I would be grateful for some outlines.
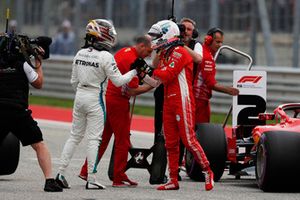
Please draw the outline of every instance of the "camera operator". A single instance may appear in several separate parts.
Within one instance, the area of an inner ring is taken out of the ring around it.
[[[9,47],[5,49],[6,45],[2,45],[1,49],[0,60],[0,131],[1,133],[0,138],[4,138],[11,131],[21,142],[23,146],[31,145],[34,150],[35,150],[40,167],[46,180],[45,182],[44,191],[49,192],[60,192],[63,190],[52,177],[52,170],[51,157],[48,148],[44,142],[42,133],[36,121],[31,116],[32,112],[28,108],[28,102],[29,84],[38,89],[42,88],[43,82],[43,75],[41,59],[45,52],[43,48],[39,46],[36,46],[35,51],[39,56],[35,58],[35,70],[30,66],[25,57],[20,51],[18,40],[13,37],[1,36],[1,43],[4,41],[8,41]]]
[[[189,18],[182,18],[180,21],[179,27],[181,28],[181,35],[182,39],[180,39],[184,42],[185,46],[184,46],[188,51],[192,58],[194,63],[194,76],[196,72],[197,65],[201,63],[203,55],[202,54],[202,46],[199,41],[195,40],[198,36],[198,32],[196,28],[196,22],[193,20]]]

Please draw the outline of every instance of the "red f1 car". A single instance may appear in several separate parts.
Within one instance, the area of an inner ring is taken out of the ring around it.
[[[232,106],[227,116],[223,125],[211,124],[207,123],[203,124],[198,124],[196,135],[204,150],[211,164],[211,167],[215,174],[215,181],[220,181],[225,169],[229,169],[229,174],[233,175],[237,178],[245,174],[243,170],[249,167],[254,167],[258,187],[264,191],[299,191],[300,187],[293,182],[300,179],[300,103],[293,103],[281,105],[276,108],[273,113],[265,113],[266,107],[266,103],[264,99],[254,95],[238,95],[237,102],[244,105],[237,118],[237,122],[226,134],[224,129],[227,122],[228,116],[231,114]],[[203,181],[202,169],[195,161],[191,153],[186,152],[185,160],[186,162],[186,172],[191,179],[198,181]],[[251,67],[252,60],[249,64]]]

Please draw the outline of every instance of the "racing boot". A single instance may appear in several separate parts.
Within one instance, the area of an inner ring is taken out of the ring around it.
[[[157,190],[178,190],[179,188],[178,180],[174,179],[172,179],[167,183],[158,187],[157,186]]]
[[[135,187],[139,184],[138,183],[131,180],[127,177],[125,178],[120,182],[116,181],[113,182],[112,187]]]
[[[60,187],[68,189],[70,188],[70,186],[65,178],[62,174],[58,173],[55,180],[58,184]]]
[[[124,182],[129,184],[129,186],[133,186],[133,187],[138,185],[138,183],[134,181],[130,180],[128,177],[125,179],[123,179],[123,183]]]
[[[203,171],[205,178],[205,187],[206,191],[209,191],[213,189],[214,185],[214,174],[212,170],[211,169],[207,169],[209,170]]]
[[[123,188],[124,187],[128,187],[129,185],[122,181],[120,182],[113,182],[112,187]]]
[[[89,174],[87,183],[86,184],[86,189],[88,190],[92,189],[96,190],[105,189],[106,187],[98,182],[96,181],[96,177],[94,173],[93,174]]]
[[[87,176],[83,174],[80,173],[78,176],[80,178],[85,181],[87,181]]]

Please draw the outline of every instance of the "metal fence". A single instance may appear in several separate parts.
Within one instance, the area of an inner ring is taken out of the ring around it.
[[[267,110],[271,111],[278,105],[284,103],[300,102],[300,70],[283,67],[262,67],[254,66],[251,70],[262,70],[267,71]],[[60,98],[73,99],[75,94],[71,86],[70,82],[72,63],[72,57],[67,57],[53,56],[52,58],[44,62],[43,66],[44,76],[44,86],[42,90],[31,89],[31,95],[43,96]],[[217,80],[223,84],[232,85],[233,70],[245,70],[247,66],[239,65],[217,65]],[[232,97],[221,93],[213,92],[213,98],[211,99],[212,107],[212,111],[218,113],[226,113],[232,103]],[[153,91],[140,95],[136,99],[136,104],[139,105],[154,106]]]
[[[118,28],[132,28],[136,29],[140,24],[136,23],[143,17],[145,28],[148,27],[158,20],[167,18],[171,13],[171,4],[172,0],[98,0],[29,0],[2,0],[0,3],[0,9],[1,13],[5,13],[5,8],[10,7],[12,10],[12,18],[20,20],[20,26],[24,25],[37,26],[42,26],[45,21],[48,22],[47,26],[59,26],[63,19],[68,19],[75,23],[75,17],[79,18],[79,25],[85,25],[88,20],[92,18],[101,18],[106,17],[112,19]],[[194,19],[199,24],[199,28],[205,31],[212,25],[218,25],[225,30],[236,31],[245,31],[249,30],[251,18],[251,13],[255,0],[243,0],[239,1],[235,0],[175,0],[174,12],[177,18],[188,16]],[[269,16],[272,31],[290,33],[293,29],[293,14],[296,0],[265,0]],[[5,19],[3,14],[0,22],[4,24]],[[43,19],[46,17],[50,18],[47,20]],[[146,12],[139,12],[142,10]],[[211,13],[213,11],[216,13]]]
[[[254,59],[258,65],[293,66],[298,68],[299,46],[300,0],[199,0],[175,0],[174,10],[176,18],[189,17],[195,20],[200,31],[200,41],[209,28],[213,26],[220,26],[225,32],[225,43],[249,53]],[[95,18],[107,18],[112,19],[116,27],[118,34],[118,48],[132,43],[132,38],[137,34],[146,32],[152,24],[162,19],[166,19],[171,13],[171,0],[70,0],[0,0],[0,30],[4,30],[5,24],[5,8],[11,7],[11,19],[16,19],[18,22],[18,31],[34,36],[41,35],[46,35],[54,37],[57,33],[63,20],[67,19],[72,22],[74,31],[76,36],[76,47],[78,48],[83,44],[84,30],[88,20]]]

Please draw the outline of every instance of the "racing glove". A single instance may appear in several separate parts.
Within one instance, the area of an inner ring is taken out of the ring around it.
[[[143,82],[143,80],[147,74],[150,76],[152,76],[153,72],[153,68],[152,68],[146,63],[144,59],[140,58],[137,58],[131,65],[131,69],[136,69],[138,78],[139,78],[139,84],[141,85]]]
[[[136,69],[138,74],[140,74],[142,77],[143,79],[146,74],[148,74],[150,76],[152,76],[153,72],[153,68],[152,68],[146,63],[144,59],[140,58],[137,58],[131,65],[131,69]]]

